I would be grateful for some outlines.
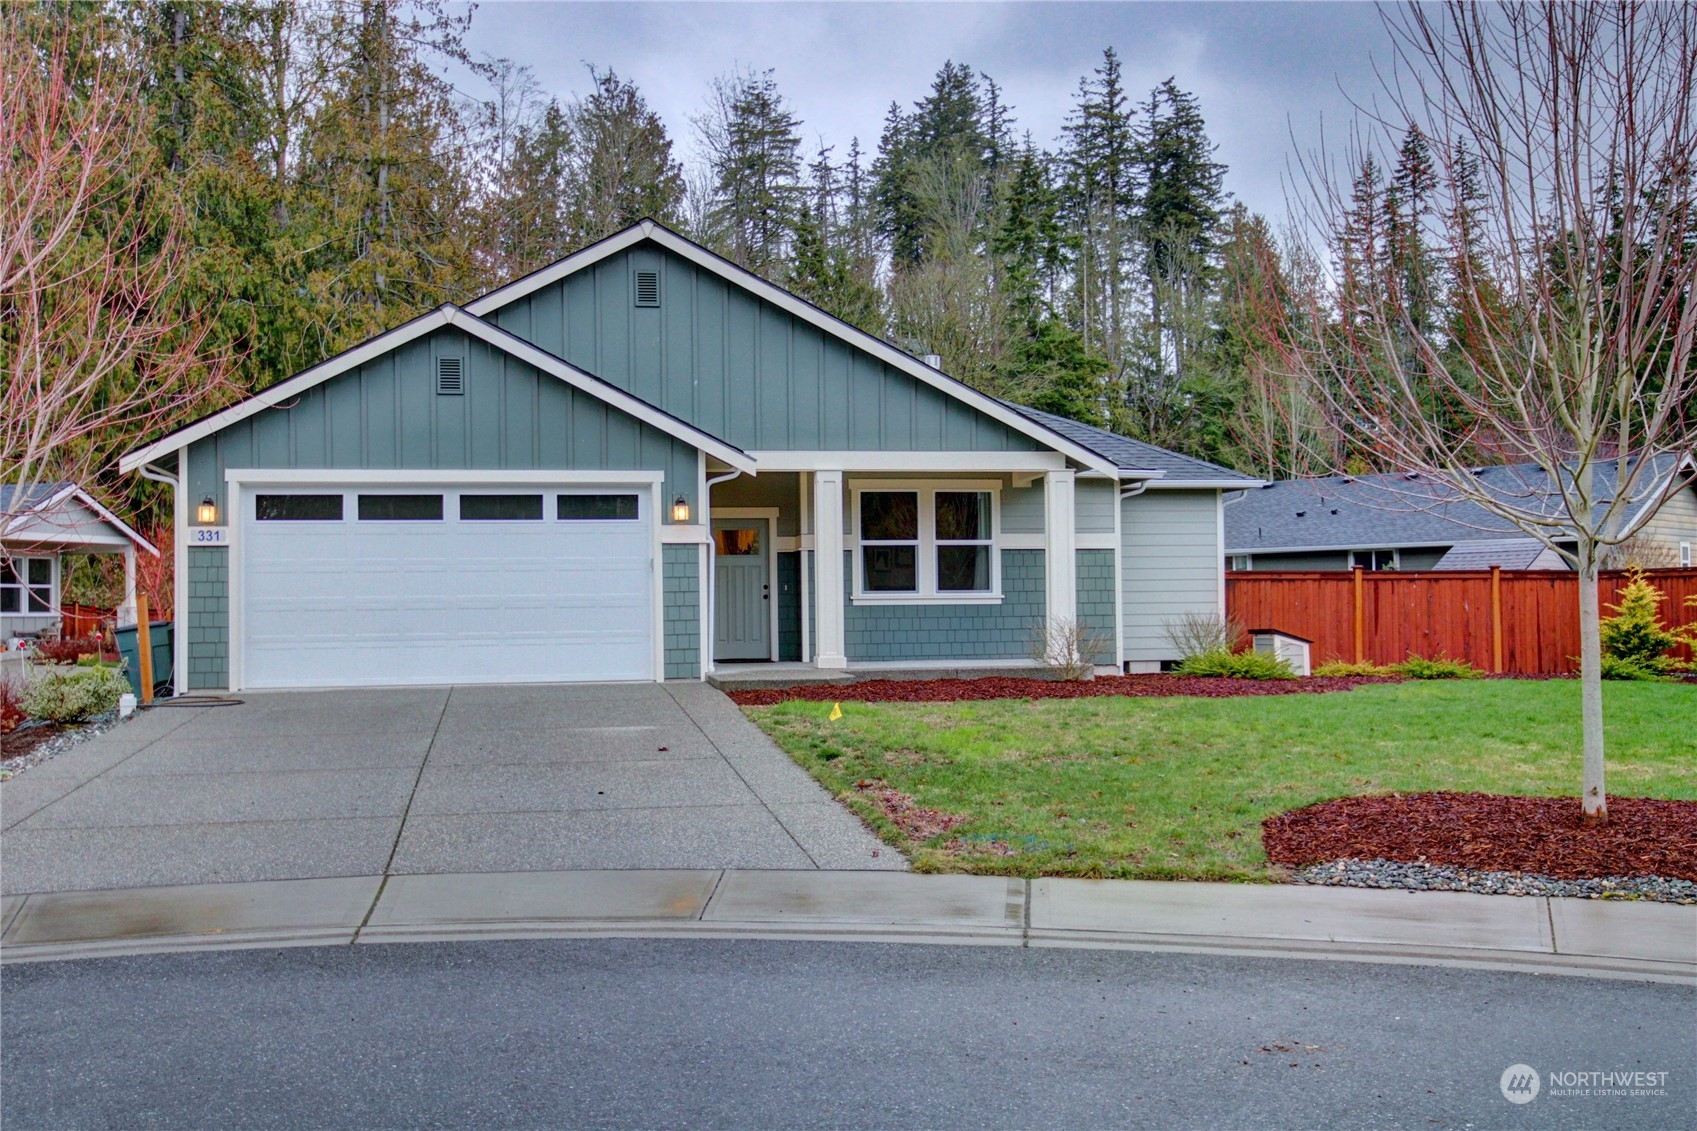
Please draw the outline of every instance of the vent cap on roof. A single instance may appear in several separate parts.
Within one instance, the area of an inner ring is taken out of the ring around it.
[[[639,307],[658,307],[660,303],[660,286],[659,271],[650,269],[641,269],[634,272],[635,305]]]
[[[442,395],[462,395],[464,390],[463,379],[463,363],[460,357],[437,357],[436,362],[436,374],[437,394]]]

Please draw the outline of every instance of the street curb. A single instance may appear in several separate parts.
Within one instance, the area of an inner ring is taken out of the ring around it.
[[[909,873],[696,871],[552,872],[336,878],[7,896],[0,959],[5,964],[233,949],[527,939],[747,939],[1112,950],[1437,966],[1697,985],[1697,907],[1631,904],[1552,909],[1544,898],[1271,886],[916,875]]]

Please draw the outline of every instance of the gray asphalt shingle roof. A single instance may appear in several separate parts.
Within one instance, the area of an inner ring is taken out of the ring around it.
[[[1484,570],[1494,566],[1512,570],[1531,568],[1547,548],[1532,537],[1477,541],[1458,542],[1433,566],[1433,570]]]
[[[1278,481],[1229,502],[1225,508],[1226,543],[1229,554],[1291,550],[1365,549],[1496,541],[1492,536],[1527,537],[1521,530],[1474,503],[1459,498],[1443,483],[1408,472]],[[1517,464],[1477,469],[1476,476],[1496,496],[1553,517],[1564,513],[1560,495],[1537,464]],[[1653,463],[1641,491],[1662,483],[1675,464],[1675,457],[1665,456]],[[1609,462],[1597,465],[1596,491],[1606,500],[1613,489],[1615,466]]]
[[[1123,471],[1162,471],[1168,481],[1192,481],[1228,483],[1248,487],[1260,483],[1258,479],[1209,462],[1197,459],[1067,418],[1010,402],[1004,402],[1024,416],[1111,461]]]
[[[73,486],[70,482],[36,483],[25,488],[10,483],[0,484],[0,514],[20,514],[47,501],[62,491]]]

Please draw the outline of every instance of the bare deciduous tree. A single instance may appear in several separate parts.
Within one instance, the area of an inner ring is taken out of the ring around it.
[[[1607,548],[1629,541],[1671,488],[1690,480],[1688,457],[1697,441],[1697,381],[1691,358],[1697,331],[1697,214],[1693,205],[1693,164],[1697,152],[1697,6],[1656,3],[1472,5],[1457,1],[1441,6],[1414,4],[1384,13],[1399,55],[1378,107],[1362,115],[1355,150],[1341,172],[1321,157],[1305,162],[1304,217],[1347,271],[1300,303],[1270,312],[1280,371],[1301,378],[1333,424],[1332,450],[1319,453],[1328,468],[1365,464],[1418,473],[1419,505],[1451,497],[1470,500],[1562,554],[1579,573],[1583,721],[1583,814],[1589,822],[1606,821],[1597,574]],[[1436,159],[1436,203],[1422,236],[1442,265],[1455,317],[1443,328],[1421,324],[1405,264],[1396,261],[1395,241],[1364,238],[1352,175],[1373,151],[1387,152],[1413,128],[1423,132]],[[1482,462],[1536,464],[1541,474],[1505,488],[1477,471]]]
[[[19,485],[16,500],[47,479],[91,480],[113,447],[175,420],[189,403],[225,379],[228,359],[204,355],[205,325],[173,301],[173,288],[190,254],[183,218],[147,193],[148,121],[136,80],[117,53],[90,52],[77,61],[63,37],[42,46],[31,40],[16,11],[0,14],[0,57],[6,60],[0,91],[0,370],[5,402],[0,414],[0,481]]]

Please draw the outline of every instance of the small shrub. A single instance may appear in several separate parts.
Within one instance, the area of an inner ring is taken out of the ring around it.
[[[1097,631],[1073,618],[1058,617],[1045,622],[1039,622],[1033,625],[1029,651],[1035,661],[1046,666],[1061,680],[1078,681],[1092,678],[1097,661],[1112,663],[1114,655],[1114,643],[1112,637]]]
[[[1221,617],[1218,613],[1190,611],[1178,617],[1163,620],[1163,632],[1181,660],[1216,652],[1232,654],[1241,646],[1246,634],[1242,625],[1234,620]]]
[[[103,645],[99,637],[89,637],[58,640],[43,640],[35,642],[31,648],[34,657],[37,661],[45,663],[75,663],[84,655],[91,655],[99,656],[103,650]]]
[[[1394,672],[1410,679],[1425,680],[1456,679],[1480,679],[1486,674],[1464,661],[1451,659],[1441,656],[1429,659],[1418,655],[1411,655],[1405,662],[1393,666]]]
[[[8,733],[27,717],[21,705],[22,685],[19,680],[6,676],[0,676],[0,734]]]
[[[1351,662],[1340,660],[1333,660],[1321,665],[1314,670],[1313,675],[1324,677],[1396,677],[1399,673],[1395,667],[1375,664],[1369,661]]]
[[[129,690],[128,680],[118,669],[99,666],[44,671],[33,678],[24,687],[20,705],[27,716],[59,723],[84,720],[114,709],[123,693]]]
[[[1683,666],[1665,653],[1681,643],[1681,634],[1664,628],[1660,618],[1660,607],[1665,595],[1644,577],[1641,571],[1633,569],[1628,585],[1620,591],[1618,603],[1607,606],[1615,615],[1603,619],[1599,627],[1604,659],[1616,662],[1603,664],[1604,678],[1625,679],[1641,679],[1669,674]],[[1651,675],[1626,674],[1642,671]]]
[[[1646,667],[1635,661],[1605,653],[1601,657],[1601,678],[1611,680],[1655,682],[1666,682],[1670,677],[1665,672]]]
[[[1175,674],[1193,676],[1210,676],[1252,679],[1295,679],[1295,673],[1287,662],[1270,655],[1253,651],[1233,652],[1223,649],[1215,649],[1187,657],[1173,669]]]

